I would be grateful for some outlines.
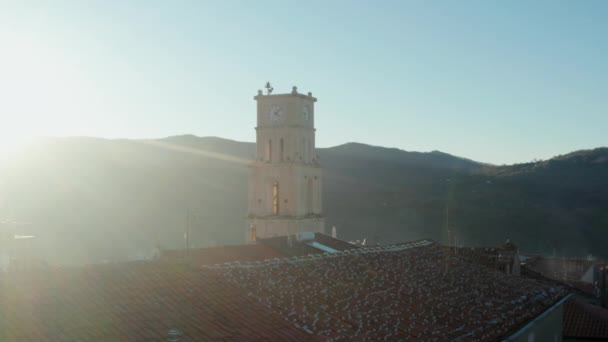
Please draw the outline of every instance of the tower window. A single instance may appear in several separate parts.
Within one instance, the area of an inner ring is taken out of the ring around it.
[[[279,186],[278,182],[274,182],[272,187],[273,203],[273,213],[274,215],[278,215],[279,213]]]
[[[255,225],[251,225],[250,228],[250,241],[256,241],[257,236],[256,229]]]
[[[306,197],[307,210],[309,214],[313,213],[313,182],[312,178],[309,178],[307,181],[307,199]]]
[[[280,140],[280,160],[281,162],[284,161],[284,141],[282,137]]]
[[[266,157],[267,161],[272,161],[272,141],[271,139],[269,140],[268,141],[266,153],[267,154]]]

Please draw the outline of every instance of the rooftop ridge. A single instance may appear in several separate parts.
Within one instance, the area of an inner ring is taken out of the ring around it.
[[[412,242],[395,245],[380,246],[368,247],[357,247],[343,251],[338,251],[331,253],[327,252],[316,254],[311,254],[304,256],[299,256],[279,258],[267,259],[259,261],[249,261],[245,262],[235,261],[211,265],[202,265],[201,268],[208,269],[226,269],[241,268],[264,267],[271,265],[277,265],[283,263],[292,264],[297,263],[308,262],[323,259],[366,254],[374,253],[399,252],[415,248],[430,246],[434,244],[434,241],[425,239]]]
[[[490,270],[484,267],[453,256],[432,239],[398,245],[371,247],[330,254],[273,260],[274,266],[259,262],[259,267],[225,266],[217,265],[219,274],[231,283],[239,285],[261,304],[291,322],[307,328],[315,335],[328,340],[359,340],[371,338],[429,340],[441,336],[448,340],[460,340],[467,339],[485,341],[501,340],[531,321],[561,299],[567,292],[565,288]],[[450,283],[437,282],[438,277],[450,279]],[[378,318],[378,308],[382,308],[382,319]]]

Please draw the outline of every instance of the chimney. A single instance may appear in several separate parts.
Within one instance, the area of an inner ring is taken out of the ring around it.
[[[333,226],[332,229],[332,236],[333,238],[337,238],[337,231],[336,226]]]

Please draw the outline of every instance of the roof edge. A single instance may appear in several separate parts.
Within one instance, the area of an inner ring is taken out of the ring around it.
[[[504,342],[509,342],[514,340],[518,337],[524,333],[529,330],[529,328],[533,326],[535,322],[546,317],[550,313],[556,308],[561,305],[562,305],[569,299],[574,295],[568,292],[563,298],[536,317],[527,323],[520,329],[502,340]],[[563,331],[563,326],[562,329]]]

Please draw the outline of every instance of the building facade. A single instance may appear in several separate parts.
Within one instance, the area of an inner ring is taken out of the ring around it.
[[[322,175],[320,163],[315,147],[314,105],[317,100],[310,92],[306,95],[297,92],[297,88],[293,87],[292,92],[287,94],[264,95],[260,90],[254,98],[257,102],[256,156],[249,166],[248,215],[246,233],[246,242],[252,242],[259,238],[293,235],[300,232],[324,232],[324,220],[322,214]]]

